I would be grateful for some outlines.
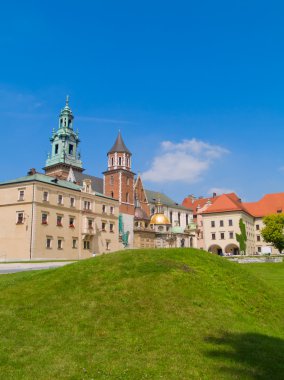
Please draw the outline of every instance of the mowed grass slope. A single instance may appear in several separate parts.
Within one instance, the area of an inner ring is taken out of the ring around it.
[[[282,295],[279,289],[245,267],[201,251],[185,249],[153,250],[127,251],[103,256],[52,270],[0,276],[1,333],[0,338],[0,379],[6,379],[207,379],[283,379],[284,367],[284,318],[283,303],[278,301]],[[278,279],[283,288],[284,265]]]

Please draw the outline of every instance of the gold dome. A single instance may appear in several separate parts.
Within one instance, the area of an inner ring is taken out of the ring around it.
[[[163,214],[157,213],[159,214],[154,214],[151,219],[150,224],[157,225],[169,225],[171,224],[168,218]]]

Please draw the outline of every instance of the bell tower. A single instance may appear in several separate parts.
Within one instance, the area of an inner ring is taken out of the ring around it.
[[[125,214],[134,215],[134,178],[135,174],[131,171],[132,158],[132,154],[126,146],[124,142],[120,130],[113,146],[109,151],[107,155],[108,159],[108,170],[102,174],[104,174],[104,193],[105,195],[119,200],[120,206],[120,212]]]
[[[65,107],[60,112],[57,132],[53,129],[51,138],[50,139],[52,147],[51,152],[48,156],[44,170],[46,175],[54,176],[66,180],[68,176],[70,169],[72,169],[74,173],[83,171],[81,158],[78,152],[78,146],[80,142],[78,132],[73,131],[73,123],[74,117],[69,105],[69,97],[67,95]]]

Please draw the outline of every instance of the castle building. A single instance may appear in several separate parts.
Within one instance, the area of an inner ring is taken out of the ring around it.
[[[79,152],[79,133],[74,131],[74,117],[67,97],[65,106],[60,112],[57,129],[53,129],[51,139],[51,151],[48,155],[42,174],[33,169],[24,177],[0,183],[0,261],[11,260],[83,259],[98,254],[115,251],[124,248],[187,247],[196,245],[196,237],[192,210],[176,203],[164,194],[145,189],[140,175],[136,176],[132,169],[132,154],[125,144],[120,131],[114,144],[107,154],[107,168],[102,178],[86,174]]]
[[[261,229],[264,227],[262,218],[268,215],[282,213],[284,209],[284,193],[268,194],[258,201],[249,203],[243,201],[234,193],[218,195],[214,194],[212,198],[199,198],[197,199],[192,196],[185,198],[183,202],[183,206],[193,208],[194,216],[194,220],[197,225],[197,245],[198,247],[220,255],[236,255],[240,254],[240,245],[237,236],[241,234],[240,227],[240,219],[244,223],[246,234],[246,250],[245,254],[250,255],[260,254],[267,250],[274,254],[279,253],[276,249],[264,241],[261,235]]]

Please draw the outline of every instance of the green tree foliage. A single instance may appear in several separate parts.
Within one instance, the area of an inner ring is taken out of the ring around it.
[[[245,254],[246,252],[246,246],[247,236],[245,222],[244,224],[242,217],[239,222],[240,232],[241,232],[240,234],[236,234],[236,240],[238,241],[241,254]]]
[[[284,215],[282,214],[275,214],[264,217],[263,221],[265,226],[261,231],[261,234],[265,242],[273,244],[273,245],[280,253],[283,251],[284,247],[284,236],[283,232],[284,226]]]

